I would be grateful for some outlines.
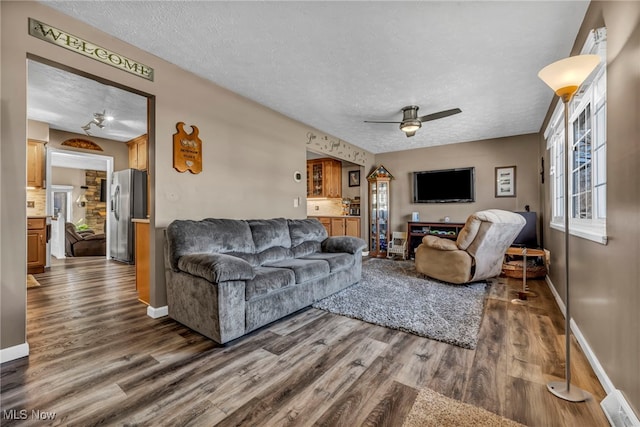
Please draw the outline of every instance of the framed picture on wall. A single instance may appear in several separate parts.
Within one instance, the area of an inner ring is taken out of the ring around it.
[[[360,171],[358,170],[352,170],[354,171],[349,171],[348,174],[349,187],[359,187],[360,185]]]
[[[516,166],[507,166],[505,167],[495,167],[495,197],[516,197]]]

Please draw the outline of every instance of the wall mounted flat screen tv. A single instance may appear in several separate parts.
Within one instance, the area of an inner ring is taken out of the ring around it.
[[[474,167],[451,169],[413,172],[413,203],[467,203],[475,201],[475,172]]]

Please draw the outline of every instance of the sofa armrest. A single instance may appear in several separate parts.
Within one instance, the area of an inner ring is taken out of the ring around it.
[[[103,234],[87,234],[86,236],[85,234],[83,241],[102,240],[106,240],[106,236]]]
[[[354,254],[366,248],[366,242],[362,239],[349,236],[333,236],[326,239],[321,243],[322,252],[329,252],[338,253],[336,252]]]
[[[234,281],[251,280],[256,276],[252,266],[246,261],[240,258],[225,254],[211,253],[199,253],[197,254],[185,255],[179,258],[178,263],[179,270],[207,280],[213,283],[219,283],[227,281]]]
[[[455,241],[451,240],[452,239],[441,238],[434,236],[428,235],[422,238],[422,243],[428,247],[435,249],[446,251],[450,251],[459,250],[459,249]]]

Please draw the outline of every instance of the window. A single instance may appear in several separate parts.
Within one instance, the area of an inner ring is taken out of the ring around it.
[[[569,142],[570,170],[565,174],[564,131],[564,104],[559,100],[545,133],[547,147],[550,151],[550,162],[552,214],[551,227],[564,231],[564,180],[569,179],[569,230],[571,234],[606,244],[606,62],[606,30],[602,28],[592,32],[582,52],[598,54],[602,59],[600,64],[569,103]]]

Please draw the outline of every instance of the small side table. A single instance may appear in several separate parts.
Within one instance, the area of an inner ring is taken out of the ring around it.
[[[523,247],[509,247],[504,255],[523,256],[523,267],[522,286],[522,290],[518,292],[518,298],[512,300],[511,302],[515,304],[522,304],[526,303],[528,296],[533,294],[527,287],[527,256],[545,256],[544,250],[538,249],[534,249]]]

